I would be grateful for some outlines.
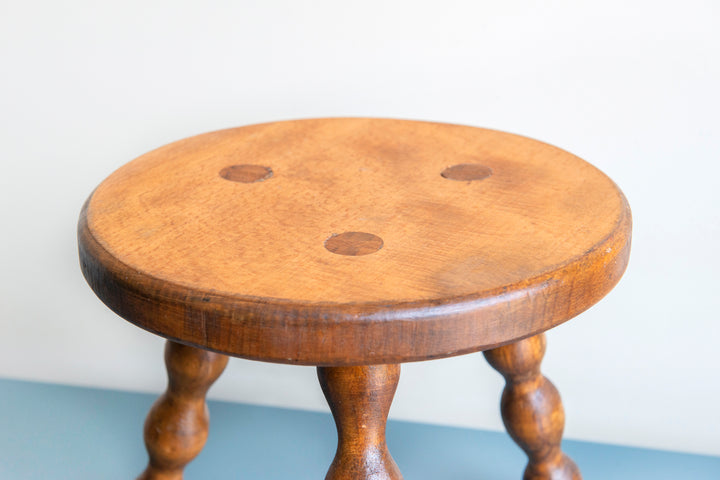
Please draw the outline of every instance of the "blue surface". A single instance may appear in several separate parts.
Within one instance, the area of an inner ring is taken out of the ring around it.
[[[155,397],[148,395],[0,379],[0,480],[133,479],[144,467],[146,456],[141,438],[143,419]],[[332,418],[327,414],[210,401],[211,433],[203,453],[186,469],[186,479],[321,480],[334,456],[336,436]],[[524,454],[502,433],[392,421],[388,426],[388,445],[406,480],[520,480],[525,462]],[[636,480],[720,480],[720,457],[701,456],[566,440],[563,448],[580,466],[585,479]]]

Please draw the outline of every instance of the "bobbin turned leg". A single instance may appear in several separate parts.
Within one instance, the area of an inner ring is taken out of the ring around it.
[[[220,376],[228,361],[227,356],[168,341],[165,348],[165,361],[168,374],[168,386],[166,391],[152,406],[145,423],[144,434],[145,442],[149,455],[149,465],[137,480],[182,480],[184,467],[199,454],[207,439],[209,417],[205,397],[207,391],[213,382]]]
[[[338,433],[338,446],[334,460],[326,476],[326,480],[402,480],[402,475],[387,449],[385,438],[385,430],[388,413],[399,379],[400,365],[373,365],[369,366],[337,367],[318,367],[317,371],[319,380],[334,417]]]
[[[540,334],[514,343],[484,352],[485,357],[492,367],[502,374],[506,381],[501,401],[501,410],[504,423],[508,432],[513,439],[528,455],[529,461],[524,473],[524,480],[581,480],[581,475],[578,468],[572,460],[561,451],[561,439],[564,426],[564,412],[559,393],[552,383],[540,373],[540,366],[546,347],[545,334]]]

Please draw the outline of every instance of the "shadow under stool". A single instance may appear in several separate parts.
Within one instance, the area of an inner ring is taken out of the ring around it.
[[[338,428],[338,448],[326,479],[402,479],[385,443],[385,424],[403,363],[480,352],[507,381],[500,404],[506,430],[529,457],[524,479],[580,479],[579,469],[560,449],[565,416],[557,389],[539,372],[546,344],[543,332],[585,311],[612,289],[626,269],[630,248],[631,215],[623,194],[608,177],[578,157],[552,146],[517,135],[466,126],[386,119],[346,118],[276,122],[208,133],[163,146],[121,167],[97,187],[84,205],[77,228],[82,272],[97,296],[123,319],[168,339],[165,356],[169,380],[167,390],[152,407],[143,430],[150,463],[139,479],[181,479],[184,466],[200,452],[209,433],[205,393],[222,372],[230,356],[262,361],[314,366]]]

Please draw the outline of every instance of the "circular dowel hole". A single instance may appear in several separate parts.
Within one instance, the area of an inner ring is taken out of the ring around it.
[[[492,175],[492,171],[489,167],[479,164],[457,164],[459,165],[454,165],[447,168],[441,173],[441,176],[447,179],[459,181],[475,181],[484,179]]]
[[[259,165],[244,164],[240,165],[233,165],[223,168],[219,173],[222,178],[230,181],[244,183],[252,183],[262,181],[270,178],[273,176],[273,172],[270,167]]]
[[[351,256],[358,256],[371,254],[376,252],[383,247],[383,240],[379,237],[370,233],[362,232],[343,232],[345,233],[331,235],[324,243],[326,249],[335,254]]]

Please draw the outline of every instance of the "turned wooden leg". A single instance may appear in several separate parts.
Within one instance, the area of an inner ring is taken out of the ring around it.
[[[326,476],[326,480],[402,480],[402,475],[387,449],[385,437],[386,422],[389,410],[399,379],[400,365],[374,365],[370,366],[336,367],[318,367],[318,378],[335,420],[338,433],[338,448],[333,462]]]
[[[209,415],[205,399],[206,392],[214,381],[220,376],[228,361],[227,356],[168,341],[165,350],[165,361],[168,373],[168,386],[166,392],[154,403],[145,422],[144,437],[149,456],[149,465],[137,480],[182,480],[184,467],[199,454],[207,439]]]
[[[501,410],[504,423],[508,432],[513,439],[528,455],[529,461],[524,473],[524,480],[581,480],[581,475],[578,468],[572,460],[561,451],[561,441],[564,425],[564,412],[559,393],[553,384],[540,373],[540,366],[546,347],[545,335],[541,334],[515,343],[484,352],[485,357],[492,367],[502,374],[506,381],[501,401]]]

